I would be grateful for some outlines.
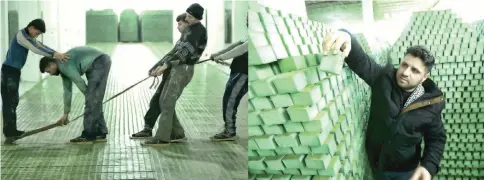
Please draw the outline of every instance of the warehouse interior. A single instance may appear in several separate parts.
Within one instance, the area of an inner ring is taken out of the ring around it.
[[[353,34],[369,56],[382,65],[390,63],[397,69],[408,46],[420,44],[427,46],[436,58],[436,64],[429,76],[445,94],[446,105],[441,117],[445,127],[447,139],[438,174],[432,179],[470,179],[476,180],[484,178],[484,111],[484,90],[483,68],[484,54],[484,14],[481,9],[483,2],[475,0],[454,1],[448,0],[385,0],[337,1],[321,0],[313,1],[291,0],[284,3],[267,0],[261,0],[249,4],[249,36],[251,40],[249,46],[249,76],[248,163],[249,179],[373,179],[370,170],[364,147],[364,139],[369,112],[371,91],[368,85],[345,65],[342,70],[339,61],[325,60],[322,55],[322,41],[328,32],[344,28]]]
[[[144,147],[139,144],[145,140],[130,140],[130,135],[143,129],[144,122],[143,118],[148,109],[150,100],[157,88],[150,89],[153,80],[149,79],[133,88],[104,105],[104,113],[109,131],[107,143],[96,143],[92,145],[68,145],[69,140],[80,135],[84,125],[81,120],[18,140],[12,145],[2,144],[5,140],[2,134],[1,159],[1,179],[155,179],[197,179],[201,177],[247,179],[247,97],[242,98],[237,115],[237,132],[238,140],[231,142],[213,142],[208,138],[223,130],[222,100],[231,69],[227,66],[210,61],[196,66],[194,76],[178,100],[176,110],[189,142],[178,144],[172,144],[167,147]],[[40,17],[46,22],[46,32],[36,39],[57,52],[65,52],[74,47],[81,46],[94,47],[111,56],[112,64],[105,96],[105,100],[111,97],[147,77],[148,70],[173,48],[181,35],[177,28],[176,16],[184,12],[193,3],[198,3],[205,9],[201,22],[207,30],[208,40],[206,49],[200,60],[247,36],[246,16],[249,4],[245,1],[203,0],[191,0],[171,2],[146,0],[133,1],[129,0],[28,0],[0,1],[0,62],[4,62],[13,37],[31,21]],[[63,87],[61,78],[40,73],[39,64],[41,56],[29,51],[26,64],[22,70],[19,93],[20,99],[17,111],[17,129],[28,131],[54,123],[63,113]],[[83,112],[85,99],[80,91],[74,86],[71,117],[75,117]]]

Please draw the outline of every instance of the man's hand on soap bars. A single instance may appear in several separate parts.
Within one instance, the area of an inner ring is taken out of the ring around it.
[[[346,58],[348,56],[351,49],[351,36],[347,33],[343,31],[332,31],[334,32],[329,32],[327,36],[324,38],[323,43],[323,54],[328,56],[331,51],[334,54],[338,54],[341,50]]]

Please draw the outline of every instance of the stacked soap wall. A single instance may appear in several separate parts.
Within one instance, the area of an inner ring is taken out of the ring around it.
[[[414,13],[411,22],[396,43],[392,51],[392,58],[401,61],[407,47],[419,44],[426,45],[436,57],[436,65],[431,73],[431,77],[446,95],[446,106],[442,116],[447,134],[447,141],[439,175],[433,179],[478,179],[484,177],[484,125],[484,81],[483,77],[484,71],[483,63],[484,45],[484,40],[482,35],[469,25],[462,23],[461,19],[447,9],[443,11],[431,11]]]
[[[250,179],[363,179],[368,168],[363,146],[364,130],[368,117],[369,97],[369,89],[366,84],[346,67],[338,74],[326,72],[320,69],[335,70],[339,65],[330,60],[341,58],[337,56],[321,56],[322,41],[328,30],[323,24],[262,6],[256,3],[250,3],[249,16],[249,122],[249,169]]]

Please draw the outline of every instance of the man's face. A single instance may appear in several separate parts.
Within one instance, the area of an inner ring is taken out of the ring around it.
[[[194,17],[188,13],[186,13],[187,15],[186,19],[185,19],[188,23],[188,25],[191,25],[199,21],[199,20]]]
[[[36,38],[41,34],[42,34],[40,30],[35,29],[33,26],[29,26],[28,28],[28,32],[29,34],[32,38]]]
[[[419,84],[423,82],[428,78],[428,74],[425,65],[421,59],[410,54],[409,54],[404,57],[404,58],[397,71],[397,84],[403,89],[407,91],[413,91]]]
[[[45,71],[46,72],[50,74],[50,75],[57,76],[60,74],[60,70],[59,72],[57,64],[53,63],[50,63],[49,66],[48,66],[44,69]]]
[[[181,20],[177,22],[177,29],[178,29],[181,34],[188,25],[187,23]]]

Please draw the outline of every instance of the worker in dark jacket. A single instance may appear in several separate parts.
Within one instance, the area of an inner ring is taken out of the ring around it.
[[[194,66],[198,61],[207,44],[207,33],[206,28],[202,25],[200,21],[203,17],[204,8],[197,3],[194,3],[186,9],[186,21],[188,22],[189,26],[185,28],[179,40],[175,46],[175,51],[171,54],[166,56],[155,65],[150,72],[152,76],[161,76],[168,68],[170,72],[163,86],[159,100],[161,112],[160,113],[157,131],[153,138],[145,141],[142,145],[157,146],[162,146],[167,145],[171,142],[186,141],[184,130],[175,114],[175,108],[176,102],[181,95],[184,89],[192,79],[194,72]]]
[[[441,119],[441,114],[445,106],[444,96],[437,86],[428,76],[434,64],[434,58],[428,50],[422,46],[413,46],[408,48],[398,69],[388,66],[380,66],[364,52],[357,40],[347,31],[343,30],[329,33],[323,43],[324,54],[332,53],[336,50],[342,51],[345,56],[345,61],[349,67],[354,72],[370,86],[372,91],[370,115],[366,135],[366,148],[369,160],[377,180],[396,179],[430,180],[438,172],[446,141],[446,135],[443,123]],[[421,158],[421,143],[423,139],[425,146]]]

